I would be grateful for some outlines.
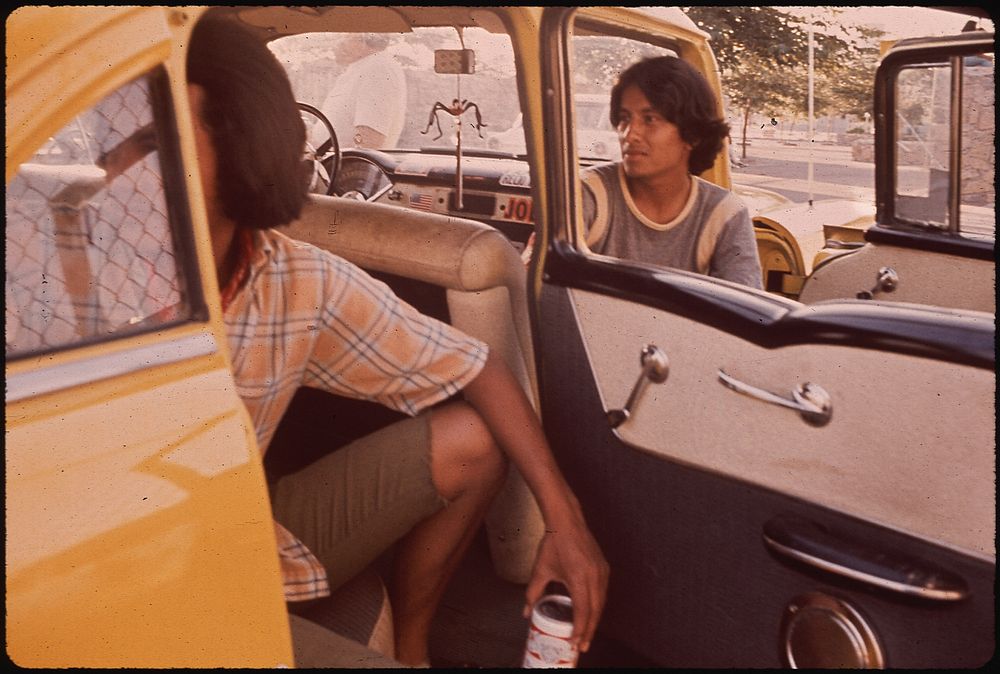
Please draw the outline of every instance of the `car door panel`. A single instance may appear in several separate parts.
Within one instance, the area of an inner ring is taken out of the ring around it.
[[[646,342],[658,345],[672,362],[666,383],[647,386],[631,417],[615,430],[624,443],[735,479],[741,479],[911,533],[949,543],[968,554],[992,556],[994,499],[991,410],[994,372],[906,355],[824,344],[806,344],[768,350],[732,335],[664,311],[584,291],[570,290],[577,322],[606,411],[624,404],[639,374],[639,351]],[[832,420],[823,427],[812,426],[794,410],[743,395],[720,383],[720,370],[745,383],[790,398],[792,389],[806,381],[824,388],[832,400]],[[608,325],[629,326],[627,331],[606,329]]]
[[[869,243],[860,249],[834,258],[819,266],[805,282],[799,299],[805,303],[836,299],[850,299],[875,287],[880,270],[887,267],[895,271],[899,280],[891,290],[874,293],[877,298],[899,302],[908,302],[994,313],[996,304],[995,273],[992,246],[971,248],[975,255],[926,250],[883,243]]]
[[[989,555],[964,553],[903,532],[898,524],[854,514],[863,509],[845,500],[826,505],[807,489],[794,489],[798,473],[833,499],[823,479],[843,487],[848,480],[835,471],[852,468],[821,458],[795,461],[768,451],[772,445],[788,448],[780,430],[795,421],[796,413],[785,409],[768,410],[717,383],[717,366],[744,361],[739,355],[755,354],[758,371],[777,373],[776,385],[803,371],[817,347],[802,345],[787,365],[775,366],[787,349],[757,350],[715,329],[713,338],[674,346],[668,382],[650,386],[637,404],[635,416],[613,432],[605,417],[606,408],[620,406],[639,372],[638,351],[647,335],[666,345],[668,340],[700,336],[676,317],[621,299],[597,300],[595,295],[547,286],[541,296],[543,416],[556,453],[612,566],[611,584],[602,630],[656,662],[673,667],[783,666],[782,622],[790,604],[807,593],[819,592],[854,605],[875,633],[888,666],[956,666],[956,652],[964,663],[981,664],[993,654],[992,563]],[[962,601],[936,602],[900,594],[790,561],[764,543],[767,523],[791,514],[876,550],[905,556],[960,577],[969,591]],[[833,425],[863,412],[861,399],[836,407],[847,374],[837,376]],[[846,363],[829,362],[805,373],[828,376]],[[750,421],[731,410],[748,403],[752,414],[767,417]],[[722,418],[721,432],[712,432],[706,424],[711,415]],[[625,341],[620,354],[600,340]],[[763,464],[780,479],[761,478]],[[887,488],[869,480],[869,489],[893,491]],[[633,322],[645,312],[646,326]],[[990,375],[968,375],[980,383]],[[743,453],[730,449],[737,442]],[[599,321],[604,329],[587,325]]]
[[[854,252],[838,255],[820,265],[806,281],[800,299],[805,302],[860,296],[984,311],[995,314],[995,160],[990,151],[995,141],[994,87],[993,35],[984,31],[963,31],[959,36],[905,41],[886,52],[876,74],[874,86],[875,124],[876,225],[864,230],[864,246]]]

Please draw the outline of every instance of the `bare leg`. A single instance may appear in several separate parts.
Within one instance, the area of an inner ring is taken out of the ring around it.
[[[393,611],[396,642],[396,659],[405,664],[414,665],[427,663],[430,625],[447,583],[472,539],[490,503],[502,485],[506,474],[506,460],[478,413],[465,403],[455,403],[435,411],[430,419],[431,475],[438,493],[450,502],[447,506],[416,526],[401,541],[394,559],[393,577],[390,589]]]

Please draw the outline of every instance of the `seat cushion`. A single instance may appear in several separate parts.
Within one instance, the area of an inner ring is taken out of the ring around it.
[[[380,576],[373,567],[369,567],[357,576],[332,592],[330,596],[301,607],[290,604],[290,610],[301,617],[316,623],[334,632],[366,646],[370,649],[390,658],[394,657],[394,637],[391,608],[386,587]]]

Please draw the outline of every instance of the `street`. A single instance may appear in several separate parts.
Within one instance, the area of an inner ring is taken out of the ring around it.
[[[743,166],[733,166],[733,182],[770,190],[783,195],[795,202],[807,202],[812,195],[812,200],[833,199],[848,199],[869,202],[874,202],[874,163],[852,161],[850,146],[754,138],[748,143],[746,159],[741,159]],[[738,159],[742,153],[740,140],[735,139],[735,155]],[[810,158],[813,164],[813,179],[811,185],[808,179],[808,169]]]

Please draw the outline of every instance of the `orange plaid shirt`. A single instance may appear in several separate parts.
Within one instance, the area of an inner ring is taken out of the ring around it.
[[[250,260],[234,277],[237,284],[223,290],[224,316],[238,392],[251,414],[261,452],[265,452],[297,388],[306,385],[349,397],[374,401],[411,415],[456,393],[477,376],[485,362],[489,347],[444,323],[423,315],[395,296],[389,288],[350,263],[317,247],[293,240],[276,230],[255,231]],[[325,569],[303,543],[275,521],[286,599],[293,602],[326,596],[330,593]],[[237,243],[249,250],[251,240],[245,236]]]

